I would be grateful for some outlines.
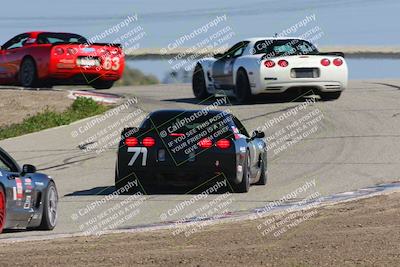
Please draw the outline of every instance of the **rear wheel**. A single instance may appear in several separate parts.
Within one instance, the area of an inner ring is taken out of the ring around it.
[[[94,89],[100,89],[98,90],[105,89],[109,89],[114,85],[114,81],[106,81],[98,79],[94,81],[90,84]]]
[[[0,232],[1,234],[5,226],[6,218],[6,198],[4,190],[2,186],[0,186]]]
[[[31,58],[25,58],[22,63],[20,67],[19,76],[19,82],[21,86],[26,87],[33,87],[37,86],[37,72],[36,65],[33,59]]]
[[[236,85],[234,89],[234,91],[235,97],[238,103],[243,104],[249,102],[251,98],[251,90],[249,80],[246,71],[243,69],[239,69],[236,79]]]
[[[267,158],[266,160],[265,152],[261,160],[260,165],[261,163],[260,170],[261,172],[259,181],[255,184],[258,185],[266,185],[267,181],[267,177],[266,162]]]
[[[249,191],[250,185],[250,156],[248,151],[244,162],[243,171],[243,175],[242,180],[239,184],[235,185],[233,185],[234,192],[237,193],[245,193]]]
[[[319,94],[322,100],[324,101],[335,100],[339,98],[341,94],[341,91],[337,92],[322,92]]]
[[[56,226],[57,220],[58,195],[56,187],[54,182],[50,181],[48,186],[44,195],[43,200],[43,212],[41,224],[38,229],[47,230],[52,230]]]
[[[192,81],[192,89],[194,94],[197,99],[201,100],[205,99],[211,95],[207,92],[206,83],[206,82],[203,69],[200,64],[197,64],[194,71]]]

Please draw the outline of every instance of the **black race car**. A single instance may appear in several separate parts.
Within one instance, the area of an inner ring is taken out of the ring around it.
[[[55,183],[50,177],[44,174],[36,173],[36,168],[31,165],[25,165],[21,168],[9,154],[0,148],[0,233],[5,229],[19,229],[36,228],[46,230],[51,230],[56,226],[57,218],[57,211],[58,195]]]
[[[123,130],[117,156],[115,182],[116,188],[120,193],[123,188],[128,188],[135,183],[144,189],[162,185],[189,186],[197,186],[217,176],[222,176],[228,181],[230,190],[234,192],[247,192],[251,184],[265,185],[267,181],[267,161],[266,144],[264,140],[264,132],[254,131],[250,136],[242,124],[234,115],[224,111],[212,110],[161,110],[150,113],[138,128],[127,128]]]

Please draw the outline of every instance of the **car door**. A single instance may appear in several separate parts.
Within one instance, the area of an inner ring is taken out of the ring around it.
[[[33,187],[31,179],[26,177],[21,176],[20,168],[10,156],[0,150],[0,175],[2,180],[5,184],[7,199],[7,221],[12,221],[13,225],[17,225],[22,228],[24,228],[28,225],[29,218],[31,215],[29,212],[30,206],[32,202],[32,195]]]
[[[247,41],[245,42],[243,41],[238,43],[233,46],[216,61],[214,63],[212,69],[212,73],[213,77],[214,85],[216,89],[226,90],[230,90],[234,87],[235,83],[233,80],[233,70],[236,59],[240,57],[243,53],[248,43]]]
[[[1,56],[0,61],[0,82],[4,83],[8,83],[15,80],[19,71],[21,60],[24,55],[23,51],[25,43],[31,35],[24,33],[16,36],[4,44],[1,51],[0,56]]]

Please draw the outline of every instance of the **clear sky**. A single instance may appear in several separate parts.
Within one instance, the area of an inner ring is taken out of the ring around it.
[[[287,28],[308,15],[315,14],[316,20],[314,24],[319,26],[324,32],[324,37],[320,40],[320,44],[327,45],[400,45],[399,27],[400,23],[400,0],[275,0],[264,1],[254,0],[225,0],[221,1],[211,0],[194,1],[186,0],[160,0],[156,1],[148,0],[84,0],[70,0],[66,1],[44,0],[25,1],[15,0],[2,2],[0,12],[0,44],[4,42],[13,36],[19,33],[32,30],[48,30],[79,33],[89,37],[102,32],[111,26],[116,24],[129,15],[138,14],[140,20],[134,23],[144,28],[146,35],[141,44],[142,47],[163,47],[183,34],[189,33],[194,29],[206,23],[217,15],[227,14],[228,18],[225,24],[230,26],[236,34],[234,40],[254,36],[267,36]]]

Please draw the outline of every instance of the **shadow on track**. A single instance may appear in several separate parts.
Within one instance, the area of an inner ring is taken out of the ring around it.
[[[251,101],[248,104],[256,105],[261,104],[273,104],[284,103],[297,102],[295,103],[303,102],[310,96],[305,95],[300,92],[299,93],[289,92],[291,93],[285,92],[286,93],[272,94],[261,94],[253,97]],[[202,101],[195,98],[187,98],[165,99],[161,101],[184,103],[198,105],[210,105],[215,103],[215,99],[222,97],[218,97],[214,98],[211,98],[205,101]],[[238,104],[234,98],[230,98],[225,105],[221,104],[220,106],[243,105],[247,104]]]
[[[192,187],[174,186],[158,186],[156,187],[148,187],[143,190],[139,190],[145,195],[184,195],[186,194],[191,195],[200,194],[208,188],[206,186],[198,187],[194,191]],[[72,196],[104,196],[112,194],[116,191],[114,185],[109,187],[95,187],[90,189],[72,192],[64,195],[65,197]],[[216,192],[212,192],[209,194],[220,194],[225,193],[229,191],[227,187],[222,187],[224,188],[219,188]],[[137,191],[132,191],[127,193],[121,195],[131,195],[139,191],[135,190]]]

